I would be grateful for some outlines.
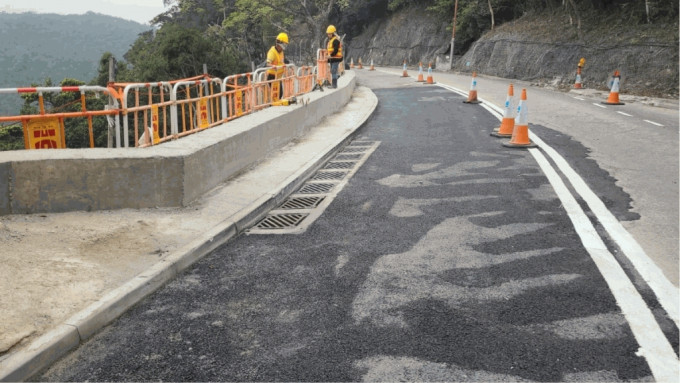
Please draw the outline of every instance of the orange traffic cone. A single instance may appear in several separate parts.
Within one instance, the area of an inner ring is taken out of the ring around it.
[[[373,59],[371,59],[371,62],[369,70],[371,71],[375,71],[374,62],[373,64]]]
[[[434,84],[432,73],[432,68],[431,61],[428,65],[428,67],[427,84]]]
[[[477,76],[476,72],[473,71],[472,76],[471,88],[470,89],[468,99],[463,103],[478,104],[482,102],[478,100],[477,95],[477,89],[476,91],[477,82],[476,78]]]
[[[620,102],[619,99],[620,78],[620,74],[617,69],[614,74],[613,82],[611,88],[609,96],[607,100],[602,102],[603,104],[614,105],[624,105],[624,103]]]
[[[526,89],[522,89],[521,96],[517,111],[517,115],[515,121],[515,126],[513,130],[512,136],[510,141],[506,143],[503,143],[503,146],[514,148],[528,148],[537,147],[537,145],[530,141],[529,137],[528,120],[528,109],[526,101],[527,100]]]
[[[513,84],[509,84],[508,93],[506,98],[503,118],[499,128],[495,131],[490,134],[496,137],[507,138],[512,136],[515,124],[514,107],[514,89]]]
[[[581,71],[581,67],[579,66],[577,70],[576,81],[575,79],[574,88],[577,89],[582,89],[582,84]]]
[[[355,68],[354,61],[353,63],[353,59],[352,57],[350,63],[350,67],[351,69]]]
[[[406,60],[404,60],[403,65],[403,75],[400,77],[409,77],[408,73],[407,72],[407,67]]]
[[[418,75],[417,82],[425,82],[423,73],[422,62],[420,62],[419,65],[419,70]]]
[[[360,57],[358,60],[358,69],[363,69],[362,61]]]

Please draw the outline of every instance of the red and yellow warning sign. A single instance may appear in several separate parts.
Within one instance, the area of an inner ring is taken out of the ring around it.
[[[199,99],[199,117],[198,115],[199,123],[199,127],[202,129],[209,127],[210,123],[209,124],[208,105],[207,98],[203,97]]]
[[[157,104],[153,104],[151,107],[151,119],[153,135],[153,143],[157,145],[160,141],[159,130],[159,108]]]
[[[50,118],[35,118],[28,121],[27,126],[27,132],[28,142],[27,149],[58,149],[65,148],[65,144],[63,132],[58,118],[54,117]]]

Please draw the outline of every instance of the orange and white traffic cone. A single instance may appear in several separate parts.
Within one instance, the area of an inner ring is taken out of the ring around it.
[[[614,105],[623,105],[625,104],[619,101],[620,79],[620,74],[618,70],[616,70],[613,77],[613,81],[608,99],[602,102],[603,104]]]
[[[373,64],[373,59],[371,59],[371,63],[370,66],[369,71],[375,71],[374,62]]]
[[[407,72],[407,67],[406,60],[404,60],[403,65],[403,75],[400,77],[409,77],[408,73]]]
[[[514,148],[530,148],[537,147],[537,145],[530,141],[529,137],[528,118],[528,111],[526,89],[522,89],[520,100],[517,110],[517,114],[511,139],[508,143],[503,143],[503,146]]]
[[[363,69],[362,61],[361,58],[358,58],[358,67],[356,68],[360,69]]]
[[[432,73],[432,68],[431,61],[428,65],[428,72],[427,79],[426,83],[429,84],[434,84]]]
[[[350,63],[350,67],[351,69],[355,68],[354,62],[352,57]]]
[[[419,65],[419,70],[418,75],[417,82],[425,82],[423,72],[422,62],[420,62]]]
[[[514,89],[513,84],[509,84],[508,92],[505,103],[503,118],[499,128],[490,134],[492,136],[506,138],[511,137],[513,133],[515,124],[514,107]]]
[[[482,102],[478,100],[477,95],[477,78],[476,80],[477,74],[473,70],[471,85],[468,97],[468,99],[462,102],[472,104],[478,104]]]
[[[575,90],[576,89],[582,89],[582,88],[581,67],[579,66],[577,70],[577,73],[574,85]]]

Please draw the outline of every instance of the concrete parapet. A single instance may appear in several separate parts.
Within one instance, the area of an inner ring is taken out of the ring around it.
[[[295,139],[300,139],[327,116],[339,111],[350,99],[356,85],[355,73],[349,71],[340,79],[338,89],[324,92],[314,92],[301,96],[308,102],[280,107],[271,107],[189,136],[148,148],[35,150],[0,152],[0,215],[33,213],[186,206],[207,192]]]

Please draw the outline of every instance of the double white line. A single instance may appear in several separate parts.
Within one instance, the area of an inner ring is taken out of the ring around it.
[[[655,380],[661,382],[677,382],[680,375],[680,363],[672,347],[660,328],[651,311],[619,263],[607,248],[604,242],[587,216],[567,187],[562,178],[552,166],[543,153],[547,154],[578,194],[586,203],[613,241],[619,246],[623,253],[655,294],[659,302],[676,325],[680,329],[680,291],[665,276],[661,270],[646,254],[642,248],[560,154],[530,131],[530,139],[540,147],[528,149],[539,165],[556,192],[584,245],[612,292],[640,347],[637,354],[647,360]],[[488,101],[481,99],[483,107],[501,120],[502,110]],[[437,85],[466,97],[467,93],[457,88],[439,83]]]

